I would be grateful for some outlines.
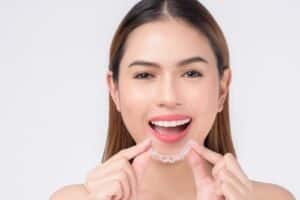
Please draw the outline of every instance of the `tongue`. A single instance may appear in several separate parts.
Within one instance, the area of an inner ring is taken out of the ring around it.
[[[154,126],[154,129],[160,133],[163,134],[177,134],[182,132],[187,126],[188,125],[182,125],[180,126],[172,127],[168,127]]]

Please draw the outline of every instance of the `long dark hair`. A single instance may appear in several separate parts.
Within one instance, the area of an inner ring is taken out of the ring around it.
[[[134,5],[132,8],[121,22],[113,38],[110,50],[109,68],[113,73],[113,79],[115,84],[118,84],[120,62],[126,48],[126,42],[129,34],[136,28],[146,23],[161,20],[167,20],[171,17],[175,19],[183,20],[207,37],[215,55],[217,62],[218,74],[220,78],[222,78],[224,69],[229,68],[229,52],[225,38],[219,26],[208,10],[199,2],[196,0],[143,0]],[[109,122],[107,138],[102,158],[102,162],[104,162],[116,153],[125,148],[127,148],[136,144],[134,140],[129,133],[123,122],[121,115],[116,108],[111,96],[109,94]],[[205,141],[204,145],[212,150],[222,154],[231,153],[236,156],[235,150],[233,144],[231,135],[229,115],[229,107],[228,103],[229,97],[229,93],[225,100],[222,111],[218,113],[211,129]]]

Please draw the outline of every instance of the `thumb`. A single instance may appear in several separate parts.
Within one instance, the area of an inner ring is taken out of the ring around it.
[[[141,185],[144,175],[146,167],[151,156],[150,155],[150,149],[148,149],[148,150],[137,156],[133,161],[132,166],[136,176],[136,181],[135,196],[134,194],[136,200],[140,198],[139,196]]]
[[[190,149],[188,153],[185,158],[185,159],[190,166],[192,170],[194,177],[194,179],[197,189],[203,188],[203,186],[207,186],[208,185],[213,184],[213,179],[211,173],[210,164],[201,156],[197,153],[191,148]]]
[[[197,199],[202,199],[221,200],[226,200],[221,196],[217,196],[215,192],[215,183],[212,174],[212,165],[192,148],[190,148],[190,150],[186,156],[185,159],[190,166],[191,167],[194,178],[195,186],[196,184]]]
[[[137,184],[138,186],[142,179],[148,162],[151,156],[150,155],[150,150],[152,149],[148,149],[143,153],[137,156],[133,161],[132,166],[135,172],[137,180]]]

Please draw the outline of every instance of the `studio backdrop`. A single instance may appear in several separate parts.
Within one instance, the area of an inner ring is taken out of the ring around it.
[[[17,0],[0,0],[0,109],[1,199],[48,199],[53,192],[65,185],[83,183],[87,172],[101,160],[107,132],[108,112],[108,90],[105,77],[108,68],[109,48],[114,33],[120,21],[137,1],[123,0],[101,1],[56,0],[48,1],[29,0],[25,1]],[[204,0],[202,2],[212,13],[223,30],[230,49],[232,76],[230,91],[230,111],[233,139],[240,163],[251,179],[278,184],[290,190],[296,197],[300,198],[299,168],[300,170],[299,151],[300,130],[299,125],[300,100],[299,85],[300,63],[299,56],[300,36],[299,15],[300,2],[296,0],[285,1],[273,0],[234,1]]]

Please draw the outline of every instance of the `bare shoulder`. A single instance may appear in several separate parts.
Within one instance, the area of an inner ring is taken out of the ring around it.
[[[254,191],[257,198],[257,199],[262,200],[268,199],[277,200],[296,200],[292,193],[285,188],[279,185],[270,183],[261,182],[252,180],[253,185],[254,187]]]
[[[50,200],[87,200],[88,195],[88,191],[85,188],[83,184],[73,184],[71,185],[67,185],[62,187],[57,190],[50,196]]]

